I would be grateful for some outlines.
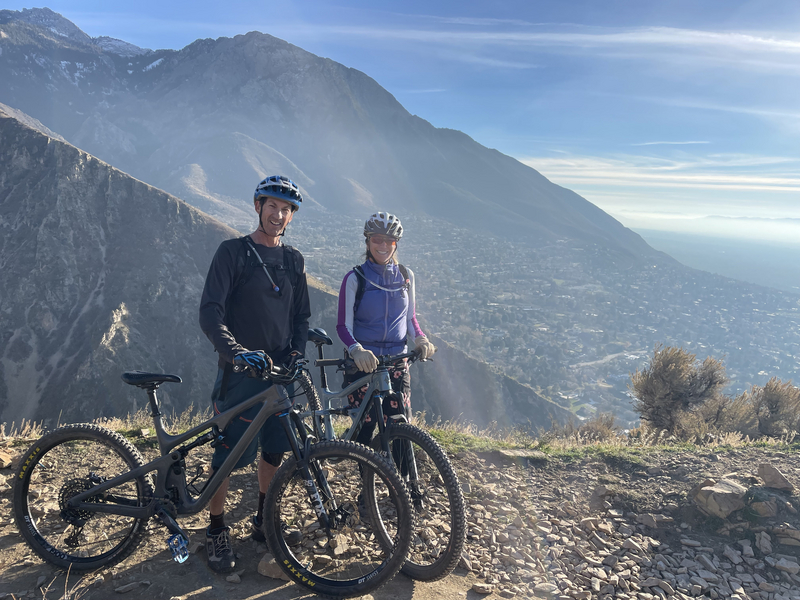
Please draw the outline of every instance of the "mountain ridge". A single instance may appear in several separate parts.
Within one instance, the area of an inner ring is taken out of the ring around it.
[[[6,75],[13,89],[0,90],[0,101],[24,110],[90,153],[171,193],[180,193],[189,203],[208,201],[185,193],[186,187],[177,174],[192,166],[206,175],[208,194],[237,210],[252,184],[268,172],[271,161],[256,150],[227,155],[215,150],[233,135],[244,135],[280,154],[302,169],[309,179],[302,191],[327,209],[352,213],[379,208],[399,213],[412,211],[497,235],[514,235],[531,240],[565,237],[579,244],[598,243],[615,249],[618,260],[634,264],[644,257],[666,260],[639,237],[585,199],[554,184],[533,169],[495,150],[485,148],[460,131],[434,128],[428,121],[407,112],[393,95],[367,75],[264,33],[252,32],[228,38],[198,40],[177,51],[163,50],[126,60],[97,54],[71,58],[70,66],[79,61],[87,73],[79,77],[63,64],[25,65],[32,44],[10,45],[0,60],[0,76]],[[44,77],[56,87],[70,85],[70,108],[57,93],[51,95],[58,109],[48,111],[30,99]],[[214,215],[235,226],[239,217],[224,212]],[[197,151],[206,158],[198,162],[191,157]],[[0,26],[13,31],[14,20]],[[61,84],[65,70],[73,79]]]

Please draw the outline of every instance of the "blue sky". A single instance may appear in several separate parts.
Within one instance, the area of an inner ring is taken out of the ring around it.
[[[394,95],[410,111],[438,126],[462,130],[481,143],[522,160],[555,182],[576,191],[631,227],[723,234],[800,243],[800,1],[583,0],[448,2],[338,2],[172,1],[97,1],[50,2],[47,6],[65,16],[91,36],[108,35],[148,48],[181,48],[198,38],[231,36],[253,30],[265,32],[369,74]],[[16,10],[31,6],[13,3],[5,7]]]

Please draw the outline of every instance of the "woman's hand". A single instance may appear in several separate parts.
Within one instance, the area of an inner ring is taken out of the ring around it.
[[[375,371],[378,365],[378,361],[373,352],[360,347],[357,347],[349,352],[350,356],[354,361],[359,370],[366,373],[370,373]]]
[[[430,358],[436,351],[436,347],[428,340],[426,336],[420,336],[415,338],[415,346],[414,351],[418,354],[420,359],[423,360]]]

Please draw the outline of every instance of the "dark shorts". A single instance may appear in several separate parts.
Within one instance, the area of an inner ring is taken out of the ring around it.
[[[273,383],[249,377],[243,373],[230,373],[227,392],[223,404],[218,401],[224,371],[220,368],[212,393],[212,406],[215,415],[222,413],[270,387]],[[256,459],[259,443],[263,453],[276,453],[287,452],[291,450],[288,440],[279,419],[273,414],[262,427],[259,435],[250,444],[233,469],[239,469],[249,465]],[[261,403],[236,416],[224,431],[225,439],[215,448],[212,463],[212,469],[217,470],[222,464],[261,408]]]
[[[403,414],[410,419],[411,415],[410,392],[411,380],[407,362],[400,367],[391,370],[390,374],[393,393],[386,396],[383,401],[384,422],[394,415]],[[356,441],[363,444],[368,444],[372,437],[376,424],[377,412],[374,406],[372,406],[358,435]],[[366,384],[348,396],[349,407],[355,408],[360,406],[370,392]],[[352,375],[344,374],[344,385],[346,387],[366,374],[360,371]]]

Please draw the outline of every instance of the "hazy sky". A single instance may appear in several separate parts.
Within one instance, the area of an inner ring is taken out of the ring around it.
[[[244,1],[56,1],[47,4],[92,36],[108,35],[148,48],[181,48],[198,38],[230,36],[257,29],[369,74],[411,111],[438,126],[462,130],[482,144],[518,158],[557,183],[576,191],[629,226],[706,231],[727,230],[773,238],[778,233],[800,241],[799,221],[773,219],[800,219],[800,1],[602,0],[388,2]],[[753,221],[696,218],[710,215],[726,217],[758,217]],[[12,2],[7,8],[18,10],[30,6]]]

